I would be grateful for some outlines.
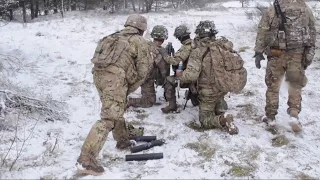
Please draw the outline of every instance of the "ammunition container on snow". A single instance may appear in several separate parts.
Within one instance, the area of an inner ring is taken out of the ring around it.
[[[155,140],[148,143],[136,146],[135,146],[130,149],[132,153],[134,153],[149,149],[155,146],[160,146],[164,144],[165,142],[165,140],[163,139],[159,140]]]
[[[148,160],[163,159],[163,153],[152,153],[148,154],[142,154],[130,155],[126,155],[125,157],[125,161],[144,161]]]
[[[150,142],[155,140],[158,138],[155,136],[133,136],[128,138],[131,140],[134,140],[138,142],[140,141],[145,142]]]

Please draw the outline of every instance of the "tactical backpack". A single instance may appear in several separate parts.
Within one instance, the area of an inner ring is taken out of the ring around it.
[[[127,41],[133,36],[123,36],[118,32],[116,32],[101,39],[98,44],[95,51],[94,56],[91,60],[92,63],[98,65],[106,67],[111,64],[112,64],[116,63],[123,51],[129,46],[129,42]]]
[[[229,41],[224,38],[221,40],[217,40],[214,46],[210,46],[207,51],[209,50],[212,61],[212,69],[211,80],[215,87],[221,91],[226,93],[231,92],[237,93],[241,91],[245,87],[247,80],[247,70],[243,66],[244,62],[240,55],[232,49],[232,43]],[[229,44],[225,43],[229,42]],[[231,47],[230,44],[231,43]]]

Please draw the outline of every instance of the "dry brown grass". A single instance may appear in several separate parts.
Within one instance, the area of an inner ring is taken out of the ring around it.
[[[198,153],[198,155],[202,157],[204,160],[209,161],[214,157],[216,150],[216,148],[211,146],[208,142],[204,141],[200,141],[198,142],[188,143],[184,146],[187,148],[193,150]]]

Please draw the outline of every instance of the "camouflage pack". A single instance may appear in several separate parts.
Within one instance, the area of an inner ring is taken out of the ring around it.
[[[244,67],[244,62],[242,58],[238,53],[233,50],[232,42],[228,41],[225,37],[216,41],[213,46],[209,47],[212,60],[212,64],[211,64],[213,72],[211,79],[213,84],[222,92],[227,92],[225,93],[232,92],[237,93],[241,91],[245,87],[247,80],[247,71]]]
[[[127,49],[129,45],[129,40],[131,36],[123,36],[118,32],[115,33],[107,36],[103,38],[99,41],[97,46],[93,57],[91,61],[93,64],[101,66],[106,67],[109,65],[116,63],[123,51]]]

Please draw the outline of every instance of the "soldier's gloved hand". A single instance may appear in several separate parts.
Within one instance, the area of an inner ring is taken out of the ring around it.
[[[176,72],[176,77],[181,77],[183,73],[183,70],[181,70],[177,69]]]
[[[252,57],[255,58],[255,63],[257,68],[260,69],[261,67],[261,60],[265,60],[265,59],[262,53],[258,52],[255,52],[255,55]]]
[[[314,58],[315,54],[315,47],[308,47],[307,49],[306,47],[304,54],[304,59],[303,64],[305,71],[309,65],[310,66]]]

